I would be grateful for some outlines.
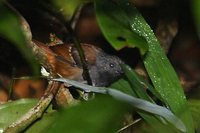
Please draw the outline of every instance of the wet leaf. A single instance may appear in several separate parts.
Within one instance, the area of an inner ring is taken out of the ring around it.
[[[148,51],[145,55],[143,61],[144,59],[144,64],[146,69],[153,84],[155,89],[164,103],[184,122],[187,128],[187,132],[192,133],[194,132],[193,123],[192,118],[190,112],[186,103],[186,99],[184,93],[177,76],[172,66],[166,56],[164,52],[154,34],[152,30],[138,11],[134,6],[134,5],[127,0],[122,0],[124,1],[119,0],[109,1],[109,5],[107,1],[100,1],[96,0],[97,16],[98,20],[98,10],[105,16],[109,16],[111,13],[112,20],[109,19],[106,20],[105,23],[110,23],[106,21],[110,21],[112,22],[109,26],[102,28],[102,24],[99,19],[98,21],[104,35],[108,33],[114,34],[116,29],[120,29],[121,34],[126,35],[122,30],[127,28],[131,29],[133,33],[138,35],[140,39],[145,39],[142,41],[146,41],[148,45]],[[120,17],[120,23],[124,27],[116,27],[114,24],[113,19],[117,22]],[[112,41],[111,42],[108,37],[106,38],[112,45],[116,45],[116,43]],[[101,4],[102,8],[98,9],[98,4]],[[126,16],[121,14],[122,10]],[[115,29],[111,28],[115,27]]]
[[[179,117],[180,117],[185,124],[187,128],[187,132],[192,133],[194,132],[193,123],[191,115],[186,102],[186,98],[184,94],[183,89],[180,84],[179,80],[174,69],[173,68],[164,52],[154,34],[150,27],[138,11],[131,3],[127,4],[129,2],[126,0],[122,1],[118,1],[121,6],[127,13],[127,15],[130,11],[135,12],[135,15],[128,15],[132,21],[130,21],[130,23],[132,30],[136,32],[141,36],[145,38],[149,46],[148,52],[146,54],[144,58],[144,64],[147,71],[155,88],[155,89],[161,97],[165,104]]]

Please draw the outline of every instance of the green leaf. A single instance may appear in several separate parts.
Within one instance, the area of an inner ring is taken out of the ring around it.
[[[143,90],[148,90],[156,97],[160,100],[162,101],[162,98],[161,98],[159,93],[156,91],[155,90],[144,78],[139,75],[127,65],[123,64],[122,67],[123,70],[128,80],[132,87],[133,91],[137,91],[136,92],[138,95],[138,97],[151,101],[153,100],[148,96],[147,97],[146,91]],[[143,94],[144,93],[146,94]]]
[[[42,118],[42,119],[37,120],[37,121],[30,126],[25,132],[26,133],[43,133],[48,131],[49,129],[50,128],[51,128],[53,124],[57,122],[56,119],[58,115],[58,112],[54,110],[52,110],[52,107],[49,107],[47,111],[44,114]]]
[[[14,122],[26,113],[33,107],[37,104],[38,100],[32,99],[22,99],[20,100],[14,101],[6,103],[2,105],[0,105],[0,115],[1,113],[0,122],[0,131],[4,131],[2,130],[7,127],[12,123]],[[26,129],[25,133],[33,133],[37,132],[38,133],[42,133],[48,130],[53,124],[54,123],[58,113],[54,110],[52,110],[52,107],[49,107],[47,111],[44,114],[42,118],[43,119],[38,120],[31,125],[28,129]]]
[[[123,10],[125,9],[119,8],[119,7],[114,1],[100,0],[96,0],[95,2],[96,10],[96,14],[97,20],[102,32],[107,40],[109,41],[114,48],[118,50],[123,48],[124,47],[130,47],[132,48],[136,47],[140,49],[141,54],[143,54],[147,51],[148,47],[146,40],[145,40],[135,32],[131,30],[129,23],[130,19],[127,15],[127,13]],[[133,13],[135,12],[131,12],[129,13]]]
[[[122,68],[125,74],[128,79],[129,83],[128,82],[122,79],[119,81],[117,81],[121,83],[116,83],[111,86],[118,89],[119,87],[122,91],[122,88],[129,91],[126,92],[130,92],[132,89],[132,93],[129,94],[135,93],[134,94],[133,96],[137,96],[138,97],[149,101],[154,103],[154,102],[148,95],[145,90],[146,89],[147,89],[152,86],[150,86],[145,84],[144,81],[145,83],[144,78],[142,81],[142,78],[138,75],[128,66],[124,64],[122,64]],[[146,113],[139,111],[137,111],[140,116],[152,127],[153,127],[155,133],[156,132],[169,133],[173,133],[175,129],[166,123],[162,118],[155,115],[146,114]],[[165,123],[165,124],[163,123],[164,121]]]
[[[124,23],[124,27],[118,27],[121,28],[125,28],[130,27],[131,30],[135,33],[137,33],[140,38],[145,38],[145,41],[147,41],[149,47],[148,51],[144,57],[144,64],[147,71],[156,90],[161,97],[165,104],[179,117],[180,117],[185,124],[187,128],[187,132],[192,133],[194,132],[193,124],[191,115],[186,103],[186,99],[184,93],[177,76],[172,66],[167,58],[153,32],[150,27],[146,22],[144,19],[134,6],[127,0],[115,0],[114,3],[119,6],[114,6],[115,8],[114,13],[120,17],[117,18],[122,18],[121,21],[125,21],[127,23]],[[122,10],[127,15],[128,21],[123,17],[117,14],[122,14]],[[111,29],[113,28],[106,27],[108,33],[112,33],[116,30]],[[105,7],[100,9],[105,11],[105,13],[110,14],[108,9],[104,6]],[[97,1],[97,4],[101,4],[106,3],[104,5],[108,3],[107,1],[103,2],[102,0],[101,1]],[[113,11],[111,6],[109,6],[111,12]],[[111,41],[109,42],[113,45],[114,42]],[[104,33],[105,35],[105,30],[101,28]],[[99,21],[100,26],[100,28],[102,24]],[[116,17],[112,17],[116,22],[115,18]],[[108,20],[106,21],[111,21],[112,23],[112,20]],[[111,24],[110,27],[112,27]],[[131,37],[134,38],[134,36]],[[98,19],[98,14],[97,17]]]
[[[102,97],[98,97],[93,100],[65,110],[60,114],[57,120],[57,121],[52,128],[50,128],[48,132],[52,133],[65,131],[68,133],[114,133],[119,129],[123,119],[124,114],[128,111],[128,107],[124,104],[109,97],[104,97],[100,96]]]
[[[139,33],[137,34],[145,38],[149,46],[148,52],[146,54],[144,58],[144,64],[147,71],[156,90],[160,95],[162,99],[169,108],[179,117],[180,117],[185,124],[187,128],[187,132],[189,133],[193,133],[194,131],[192,118],[190,112],[186,103],[186,99],[184,93],[177,76],[172,66],[166,56],[164,52],[150,27],[135,7],[130,3],[127,0],[121,1],[118,0],[118,5],[126,11],[130,19],[131,20],[129,24],[134,32]],[[130,14],[130,12],[134,12],[134,15]]]
[[[19,16],[18,16],[7,6],[1,1],[0,2],[0,36],[3,38],[8,40],[17,46],[22,54],[24,55],[25,59],[27,59],[27,60],[32,68],[34,74],[38,74],[39,72],[39,68],[32,54],[31,53],[30,55],[31,51],[26,42],[25,37],[22,31],[21,26],[19,19]]]
[[[54,3],[58,8],[59,11],[60,9],[62,14],[66,20],[67,21],[71,20],[71,19],[73,16],[75,12],[80,5],[86,1],[87,0],[55,0],[53,1]]]
[[[124,64],[122,64],[122,68],[131,86],[133,90],[137,96],[137,97],[147,100],[151,102],[154,102],[148,95],[145,90],[146,89],[148,88],[144,88],[144,87],[140,81],[139,76],[137,76],[137,74],[128,66]]]
[[[122,78],[123,79],[120,79],[112,84],[111,85],[111,86],[109,87],[114,88],[125,93],[129,95],[135,96],[136,98],[136,95],[130,85],[129,82]]]
[[[0,115],[1,113],[0,122],[0,131],[1,131],[5,128],[10,124],[17,120],[19,118],[24,114],[37,103],[37,100],[29,99],[23,99],[19,100],[10,102],[0,105]]]
[[[193,118],[196,131],[198,133],[200,132],[200,100],[198,99],[199,100],[195,99],[192,99],[188,101],[188,104],[192,113]]]
[[[156,132],[168,133],[172,133],[173,132],[172,129],[171,129],[166,125],[164,125],[160,120],[162,119],[158,119],[158,117],[154,115],[145,113],[141,111],[137,110],[136,111],[152,128],[151,130],[155,133]],[[124,79],[120,79],[120,80],[116,82],[111,85],[111,88],[114,88],[118,90],[122,90],[121,91],[133,96],[137,96],[136,95],[133,91],[134,88],[131,88],[131,84],[130,86],[129,82]],[[143,87],[139,89],[144,89]]]
[[[200,5],[200,1],[198,0],[194,0],[193,2],[192,0],[192,5],[193,9],[192,7],[193,10],[194,18],[198,33],[198,34],[200,38],[200,8],[199,10]]]

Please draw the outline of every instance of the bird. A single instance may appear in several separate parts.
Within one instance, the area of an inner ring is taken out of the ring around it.
[[[40,58],[40,62],[45,69],[46,71],[50,72],[51,75],[70,79],[75,80],[80,82],[84,82],[85,80],[83,77],[83,69],[80,57],[78,52],[76,48],[73,43],[66,43],[53,46],[49,46],[41,42],[34,40],[33,41],[40,49],[40,51],[44,54],[42,54],[45,59]],[[85,59],[87,63],[88,67],[89,74],[91,78],[92,84],[94,86],[107,86],[111,84],[113,82],[120,78],[123,73],[123,72],[120,66],[123,62],[119,57],[112,55],[110,55],[106,53],[100,48],[91,44],[81,43],[81,46],[85,55]]]

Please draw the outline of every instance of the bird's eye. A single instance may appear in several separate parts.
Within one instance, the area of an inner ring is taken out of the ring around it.
[[[111,63],[108,65],[112,68],[115,66],[113,65],[115,64]]]

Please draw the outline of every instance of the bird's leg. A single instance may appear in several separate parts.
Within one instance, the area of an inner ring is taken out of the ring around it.
[[[80,101],[74,99],[74,98],[70,92],[68,87],[65,87],[67,86],[63,83],[62,83],[59,90],[58,91],[58,92],[55,97],[55,100],[53,102],[57,104],[54,106],[59,107],[63,107],[61,108],[65,107],[64,108],[75,105]]]

